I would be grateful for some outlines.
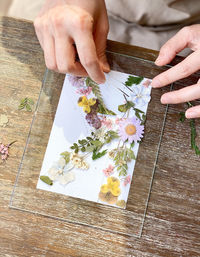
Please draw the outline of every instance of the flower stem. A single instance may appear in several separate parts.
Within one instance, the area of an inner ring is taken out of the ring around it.
[[[18,141],[16,140],[12,142],[7,146],[9,147]]]

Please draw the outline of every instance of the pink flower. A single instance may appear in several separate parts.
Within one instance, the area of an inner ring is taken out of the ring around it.
[[[124,186],[128,186],[126,185],[131,183],[131,176],[129,174],[124,180]]]
[[[124,118],[116,118],[115,122],[118,126],[120,122],[124,120]]]
[[[103,172],[106,177],[110,176],[113,172],[114,171],[114,167],[111,165],[109,165],[108,168],[104,169]]]
[[[144,81],[144,83],[142,85],[147,88],[148,87],[150,87],[148,86],[152,83],[151,82],[150,80],[148,80]]]
[[[85,88],[81,88],[76,91],[76,93],[87,96],[91,93],[92,89],[92,87],[89,87]]]
[[[14,141],[8,145],[4,145],[3,143],[0,143],[0,152],[1,158],[2,160],[6,160],[8,158],[9,154],[9,147],[17,141]]]
[[[8,149],[9,146],[5,145],[1,143],[0,146],[0,150],[1,158],[2,160],[6,160],[9,154]]]
[[[106,118],[106,117],[102,117],[104,118],[101,120],[102,125],[106,126],[109,130],[110,129],[112,128],[112,120]]]

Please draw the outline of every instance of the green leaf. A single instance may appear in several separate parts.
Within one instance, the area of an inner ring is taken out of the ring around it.
[[[125,104],[121,105],[118,106],[118,111],[123,112],[127,112],[129,109],[134,107],[136,105],[131,101],[127,101]]]
[[[32,110],[31,106],[28,104],[26,104],[26,110],[29,112],[33,111]]]
[[[40,176],[40,180],[47,184],[52,186],[53,185],[53,181],[47,176]]]
[[[67,165],[70,161],[70,153],[66,151],[60,154],[65,160],[65,162]]]
[[[119,174],[119,176],[126,176],[127,175],[127,171],[122,165],[121,170]]]
[[[134,109],[136,112],[144,114],[145,113],[141,110],[137,108],[134,108]]]
[[[101,152],[98,152],[98,154],[96,149],[93,150],[92,160],[95,160],[100,158],[106,154],[107,152],[107,150],[105,150]]]
[[[178,119],[182,122],[184,122],[186,118],[185,116],[185,112],[180,112],[179,115],[181,117]]]
[[[91,143],[95,146],[97,147],[102,146],[102,142],[98,140],[92,140]]]
[[[25,108],[27,110],[25,111],[31,112],[32,110],[31,105],[34,105],[34,101],[30,98],[26,98],[28,97],[21,99],[20,104],[18,107],[18,110],[21,110]]]
[[[34,100],[33,102],[32,98],[27,98],[27,102],[31,105],[34,105]]]
[[[97,147],[93,145],[89,145],[91,146],[87,146],[86,149],[87,152],[93,152],[93,150]]]
[[[140,114],[136,111],[135,114],[136,117],[140,120],[141,120]]]
[[[129,76],[127,82],[126,80],[125,85],[131,87],[134,83],[136,85],[140,84],[143,79],[143,77],[139,77]]]
[[[83,146],[81,149],[82,152],[85,152],[86,150],[85,146],[84,148]]]
[[[119,136],[117,132],[111,130],[109,131],[105,134],[105,135],[104,139],[106,144],[110,143],[113,139],[119,138]]]
[[[196,155],[200,155],[200,150],[196,144],[196,136],[197,136],[196,132],[195,119],[191,119],[190,121],[191,133],[191,148],[195,150]]]
[[[18,110],[20,110],[24,109],[25,105],[24,104],[20,104],[18,107]]]
[[[114,116],[117,114],[112,111],[108,109],[103,105],[100,103],[99,103],[97,112],[101,114],[110,115]]]

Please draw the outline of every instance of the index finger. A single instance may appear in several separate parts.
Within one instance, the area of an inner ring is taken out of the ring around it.
[[[157,88],[162,87],[181,79],[187,77],[200,69],[200,50],[197,51],[191,54],[181,62],[175,66],[164,72],[155,77],[152,81],[151,87]]]
[[[76,46],[80,61],[90,77],[96,82],[100,84],[105,82],[105,76],[102,70],[97,56],[96,47],[94,41],[93,36],[91,31],[84,31],[84,33],[79,32],[74,38]]]

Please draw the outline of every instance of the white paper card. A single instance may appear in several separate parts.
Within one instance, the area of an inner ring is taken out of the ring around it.
[[[124,133],[128,130],[130,139],[134,132],[135,127],[137,132],[137,126],[127,127],[128,123],[124,125],[126,118],[130,119],[134,117],[140,124],[142,123],[136,115],[142,118],[146,112],[150,98],[151,88],[149,85],[151,81],[144,78],[142,79],[135,76],[114,71],[111,71],[106,77],[106,83],[99,86],[105,106],[108,110],[112,110],[116,115],[109,115],[97,114],[98,118],[101,122],[101,128],[97,129],[88,124],[86,118],[87,113],[83,109],[90,107],[90,114],[95,105],[91,105],[87,102],[82,104],[82,107],[78,105],[78,100],[80,103],[80,97],[86,96],[87,101],[96,97],[93,92],[91,87],[81,81],[81,85],[75,82],[71,76],[67,75],[65,79],[58,106],[42,166],[40,176],[48,176],[52,181],[54,185],[48,185],[39,178],[37,188],[40,189],[100,203],[125,208],[128,197],[131,181],[134,172],[135,160],[129,160],[127,163],[127,170],[117,170],[119,164],[115,166],[115,161],[110,157],[112,150],[126,145],[127,149],[131,148],[132,153],[137,157],[139,142],[135,142],[134,146],[125,140],[126,135],[122,136],[119,131],[120,129]],[[91,136],[92,131],[97,134],[100,142],[105,141],[104,137],[108,131],[114,131],[120,138],[112,139],[110,143],[104,144],[97,153],[106,150],[106,154],[96,160],[92,160],[92,153],[82,152],[79,150],[77,158],[73,154],[74,150],[70,148],[75,142],[79,145],[78,140],[82,140]],[[128,101],[134,103],[134,107],[125,112],[118,111],[119,105],[125,105]],[[67,165],[60,154],[67,151],[70,152],[70,161]],[[80,164],[79,156],[84,161]],[[82,163],[83,167],[77,168]],[[131,78],[137,79],[132,81]],[[135,111],[139,108],[139,112]],[[72,163],[72,155],[74,156]]]

